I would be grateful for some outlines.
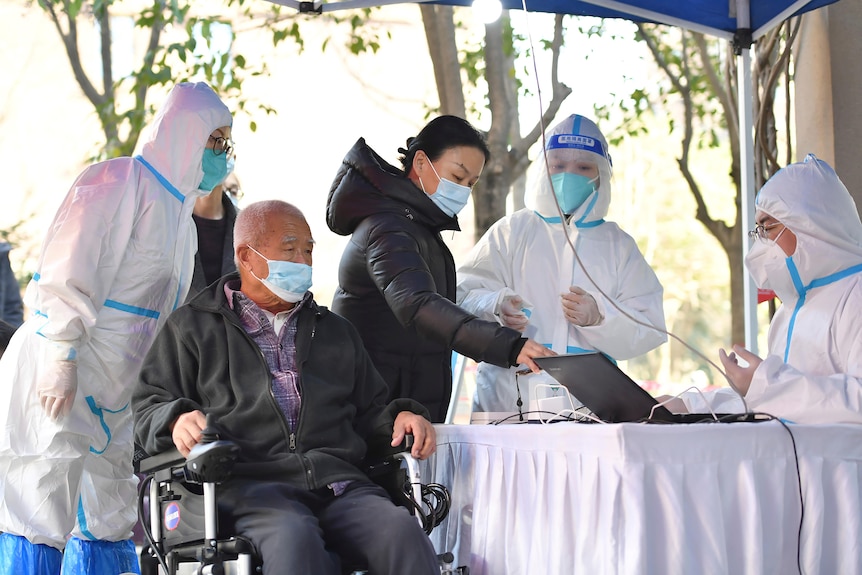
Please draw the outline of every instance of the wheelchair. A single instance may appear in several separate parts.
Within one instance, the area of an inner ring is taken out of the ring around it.
[[[228,479],[240,448],[231,442],[219,440],[208,420],[202,439],[185,459],[176,449],[151,457],[139,452],[135,462],[136,472],[145,476],[139,487],[138,514],[147,541],[140,553],[141,575],[178,575],[181,569],[186,574],[191,566],[193,575],[253,575],[262,573],[262,565],[252,543],[246,538],[219,533],[217,511],[217,485]],[[395,503],[407,507],[427,534],[447,516],[449,509],[449,492],[444,486],[437,484],[422,484],[418,463],[410,454],[413,436],[408,436],[403,450],[369,466],[366,470],[368,476],[386,489]],[[453,567],[453,555],[447,552],[438,555],[442,575],[470,575],[468,566]],[[343,566],[345,575],[370,575],[360,566]]]

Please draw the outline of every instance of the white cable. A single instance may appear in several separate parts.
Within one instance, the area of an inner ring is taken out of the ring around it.
[[[656,403],[651,409],[650,412],[649,419],[653,419],[655,409],[661,406],[663,406],[675,399],[679,399],[681,394],[693,390],[697,392],[701,397],[706,405],[709,412],[715,421],[718,421],[718,417],[709,404],[701,390],[696,386],[691,386],[678,394],[670,397],[665,401]]]

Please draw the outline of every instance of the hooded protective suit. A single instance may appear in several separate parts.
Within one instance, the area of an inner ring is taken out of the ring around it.
[[[129,538],[136,518],[136,480],[132,468],[133,444],[129,401],[143,359],[166,316],[183,300],[191,282],[196,240],[191,214],[196,198],[210,192],[201,190],[203,153],[212,130],[232,124],[230,112],[206,83],[175,85],[154,122],[149,139],[137,158],[121,157],[90,166],[81,173],[57,212],[44,241],[37,271],[24,296],[31,316],[17,332],[0,363],[0,422],[4,430],[0,438],[0,531],[23,536],[33,544],[45,544],[62,550],[69,532],[81,540],[121,541]],[[41,408],[39,394],[46,375],[60,362],[77,371],[77,391],[70,389],[71,409],[57,422]]]
[[[757,209],[775,218],[797,236],[796,251],[788,258],[779,247],[755,243],[745,262],[760,288],[774,289],[782,302],[769,327],[767,357],[755,370],[746,399],[750,410],[764,412],[800,423],[862,423],[862,312],[862,225],[855,202],[832,168],[811,154],[803,162],[789,165],[775,174],[758,193],[755,204]],[[715,411],[736,412],[742,411],[742,403],[731,389],[721,389],[705,396]],[[707,409],[702,397],[687,392],[682,397],[690,412],[703,412]]]
[[[465,309],[484,319],[494,319],[506,295],[517,294],[532,305],[525,334],[561,354],[595,349],[621,361],[645,353],[666,341],[661,285],[632,238],[612,222],[605,221],[611,197],[611,166],[606,140],[594,123],[585,117],[573,114],[548,132],[548,146],[555,145],[596,164],[599,169],[599,181],[595,189],[563,224],[548,175],[544,155],[534,162],[525,208],[499,220],[482,237],[458,270],[457,301]],[[473,411],[513,411],[516,407],[515,368],[505,369],[483,363],[478,366]],[[568,292],[570,286],[579,286],[594,297],[604,319],[597,325],[585,327],[573,325],[564,318],[560,294]],[[584,268],[606,294],[628,313],[643,322],[658,327],[660,331],[637,324],[622,314],[602,296],[584,272]],[[565,234],[571,238],[583,265],[579,267]]]

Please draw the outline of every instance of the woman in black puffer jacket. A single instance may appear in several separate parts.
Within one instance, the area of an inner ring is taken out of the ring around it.
[[[490,155],[483,136],[465,120],[454,116],[439,116],[426,125],[416,138],[407,139],[407,149],[399,149],[403,170],[388,164],[360,138],[344,159],[332,185],[327,204],[327,226],[338,235],[353,235],[343,254],[339,269],[339,287],[332,302],[332,310],[350,320],[357,328],[376,367],[390,388],[390,399],[405,397],[419,401],[430,411],[432,422],[444,421],[452,388],[451,355],[452,349],[472,359],[506,367],[523,363],[538,371],[531,358],[554,353],[510,328],[479,319],[455,305],[456,286],[454,259],[439,234],[443,230],[459,230],[456,214],[464,206]]]

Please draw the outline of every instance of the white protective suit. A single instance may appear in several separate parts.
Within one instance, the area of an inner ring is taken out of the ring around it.
[[[598,187],[571,216],[566,224],[562,224],[552,186],[548,179],[544,155],[534,162],[525,208],[499,220],[482,237],[458,270],[457,297],[460,306],[484,319],[495,320],[504,297],[517,293],[533,307],[528,310],[529,323],[524,334],[561,354],[590,350],[598,350],[617,360],[629,359],[647,352],[666,341],[663,307],[663,288],[631,237],[616,224],[605,220],[611,197],[611,167],[606,140],[594,123],[585,117],[572,115],[548,132],[549,146],[554,135],[576,135],[584,138],[570,138],[573,147],[599,166]],[[510,412],[516,410],[515,368],[505,369],[483,363],[478,366],[473,411]],[[579,286],[594,297],[604,319],[597,325],[586,327],[572,325],[564,317],[560,295],[568,292],[570,286]],[[660,330],[640,325],[619,312],[596,288],[578,264],[566,238],[567,233],[570,237],[587,272],[618,305],[639,320]]]
[[[749,410],[767,413],[799,423],[862,423],[862,265],[862,223],[855,202],[832,168],[811,154],[803,162],[789,165],[771,177],[756,197],[755,207],[775,218],[797,236],[797,247],[792,256],[774,255],[766,287],[775,290],[782,302],[769,327],[767,356],[754,373],[746,399]],[[733,391],[728,388],[705,394],[708,403],[717,412],[742,412],[742,403]],[[708,407],[699,395],[689,392],[681,396],[690,412],[706,412]],[[751,257],[764,248],[755,243],[745,265],[757,280],[762,267]]]
[[[0,424],[0,531],[25,537],[30,543],[62,548],[69,533],[83,540],[121,541],[129,538],[136,519],[136,479],[132,470],[133,441],[129,401],[144,356],[169,313],[183,301],[191,281],[197,239],[191,215],[196,198],[210,192],[197,189],[203,177],[202,162],[204,149],[213,130],[233,124],[230,112],[208,85],[187,83],[175,86],[155,119],[150,136],[138,158],[123,157],[94,164],[80,174],[56,214],[43,243],[37,271],[24,296],[31,317],[17,331],[0,363]],[[69,414],[56,422],[41,408],[36,385],[42,372],[52,366],[45,359],[45,348],[59,359],[77,358],[77,390]]]

